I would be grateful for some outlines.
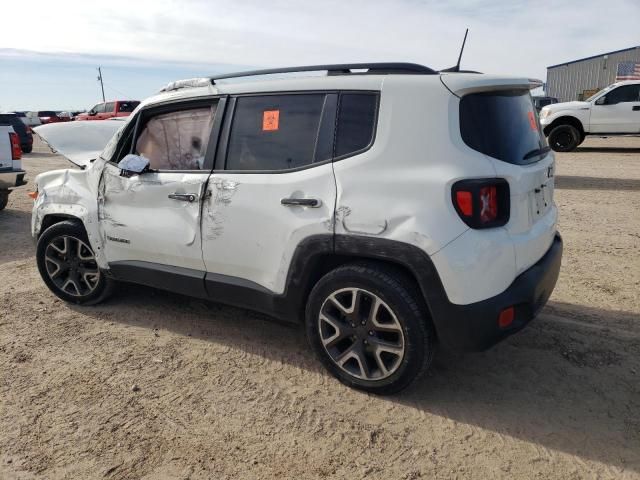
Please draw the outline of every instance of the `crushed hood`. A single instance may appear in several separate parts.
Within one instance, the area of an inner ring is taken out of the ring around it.
[[[79,121],[47,124],[36,127],[32,130],[55,152],[62,155],[77,166],[84,167],[88,166],[91,160],[96,159],[107,144],[120,128],[125,125],[127,117],[120,119],[112,119],[100,121]]]

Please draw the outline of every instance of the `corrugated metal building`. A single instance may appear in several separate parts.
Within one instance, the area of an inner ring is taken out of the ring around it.
[[[546,91],[548,96],[556,97],[561,102],[565,101],[580,100],[587,98],[601,89],[615,82],[618,63],[628,61],[640,62],[640,46],[629,48],[547,67],[547,84]]]

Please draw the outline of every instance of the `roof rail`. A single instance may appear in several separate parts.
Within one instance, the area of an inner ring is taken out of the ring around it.
[[[248,71],[218,75],[210,77],[212,85],[218,80],[256,76],[289,73],[327,71],[329,75],[368,74],[435,74],[439,73],[428,67],[422,65],[411,63],[389,62],[385,63],[367,63],[345,64],[316,65],[268,69]],[[352,72],[352,70],[367,70],[364,72]]]

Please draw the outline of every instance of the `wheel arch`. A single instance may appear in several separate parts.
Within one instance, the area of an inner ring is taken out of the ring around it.
[[[79,224],[84,228],[84,225],[82,221],[79,217],[70,214],[58,213],[53,213],[51,214],[46,214],[42,219],[40,223],[40,227],[37,237],[38,235],[38,239],[42,233],[48,228],[55,224],[68,220],[75,221]]]
[[[552,130],[558,126],[563,125],[570,125],[575,127],[579,131],[581,135],[585,135],[584,127],[581,120],[573,116],[568,115],[564,115],[555,119],[552,123],[548,125],[543,129],[544,135],[548,137]]]
[[[418,247],[404,242],[378,238],[353,235],[335,235],[331,246],[331,241],[312,237],[299,245],[294,254],[288,276],[284,297],[292,309],[289,313],[297,318],[304,318],[303,312],[310,292],[320,278],[334,269],[346,264],[358,262],[365,262],[384,266],[393,270],[414,284],[436,328],[434,307],[446,293],[434,265],[428,255]]]

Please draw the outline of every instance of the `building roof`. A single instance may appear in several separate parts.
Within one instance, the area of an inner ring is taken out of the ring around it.
[[[584,61],[604,56],[605,55],[610,55],[624,52],[629,51],[636,49],[640,49],[640,45],[632,47],[614,51],[604,53],[583,58],[571,61],[566,62],[546,67],[549,69],[567,65]]]

